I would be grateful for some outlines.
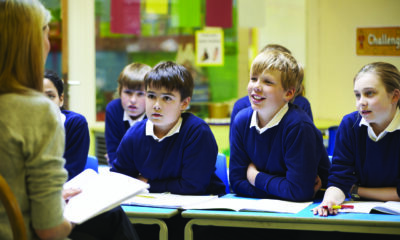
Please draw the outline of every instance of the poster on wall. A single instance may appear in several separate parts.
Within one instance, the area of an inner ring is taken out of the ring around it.
[[[356,37],[356,51],[357,55],[382,56],[400,56],[400,27],[373,27],[369,28],[357,28]]]
[[[224,35],[222,29],[218,28],[207,29],[196,31],[196,40],[195,38],[196,44],[196,65],[201,66],[220,66],[224,64]]]

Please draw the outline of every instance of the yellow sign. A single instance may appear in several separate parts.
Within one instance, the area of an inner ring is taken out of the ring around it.
[[[400,27],[378,27],[376,28],[357,28],[356,49],[357,55],[388,56],[400,56]]]

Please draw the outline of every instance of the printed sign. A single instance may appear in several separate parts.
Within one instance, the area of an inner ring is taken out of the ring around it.
[[[388,56],[400,56],[400,27],[378,27],[376,28],[357,28],[356,49],[357,55]]]
[[[212,29],[208,30],[196,31],[196,65],[201,66],[219,66],[224,64],[224,37],[222,29]]]

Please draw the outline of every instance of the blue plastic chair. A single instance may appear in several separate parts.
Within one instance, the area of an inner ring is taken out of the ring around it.
[[[85,169],[89,169],[88,168],[95,170],[97,173],[98,171],[98,159],[94,156],[92,156],[88,155],[87,161],[85,167]]]
[[[228,178],[227,167],[226,157],[224,154],[220,153],[219,153],[217,157],[215,174],[222,180],[225,185],[226,189],[226,193],[230,193],[230,187]]]
[[[327,152],[329,156],[332,156],[333,154],[334,149],[335,145],[336,131],[337,133],[338,126],[333,126],[328,128],[329,139],[328,143]]]

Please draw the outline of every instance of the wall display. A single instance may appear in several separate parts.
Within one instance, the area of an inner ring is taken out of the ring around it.
[[[388,56],[400,56],[400,27],[376,27],[372,28],[357,28],[356,33],[356,51],[357,55]]]

